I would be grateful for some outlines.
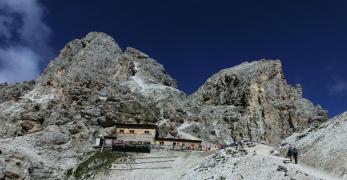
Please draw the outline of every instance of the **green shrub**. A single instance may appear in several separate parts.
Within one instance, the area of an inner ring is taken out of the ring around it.
[[[113,162],[117,160],[117,159],[121,157],[121,155],[113,153],[111,150],[105,150],[103,151],[98,151],[96,152],[87,159],[81,163],[79,165],[76,170],[75,169],[74,176],[78,179],[85,179],[89,177],[98,172],[106,171],[110,168],[111,168]]]

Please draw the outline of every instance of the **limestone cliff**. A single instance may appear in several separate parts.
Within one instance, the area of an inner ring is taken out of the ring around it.
[[[261,60],[249,63],[247,62],[231,68],[222,70],[208,79],[206,83],[196,92],[190,96],[189,105],[199,110],[195,115],[200,123],[205,124],[200,127],[207,127],[218,137],[228,141],[232,139],[243,139],[259,141],[263,141],[269,143],[277,143],[284,138],[296,131],[300,131],[308,127],[315,126],[327,120],[327,111],[323,110],[320,106],[314,106],[309,100],[302,98],[302,89],[299,84],[295,87],[288,85],[284,77],[280,60]]]

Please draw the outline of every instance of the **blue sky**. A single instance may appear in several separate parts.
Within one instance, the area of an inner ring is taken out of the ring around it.
[[[19,81],[37,76],[52,58],[56,56],[66,43],[76,38],[80,38],[90,31],[101,31],[112,35],[123,49],[129,46],[139,49],[159,61],[178,82],[179,88],[189,94],[195,91],[208,77],[222,69],[236,65],[242,62],[256,60],[264,58],[282,60],[283,68],[287,79],[290,84],[300,83],[304,90],[305,97],[329,110],[330,117],[336,115],[347,110],[347,74],[345,70],[347,66],[347,1],[341,0],[322,1],[318,0],[244,0],[240,1],[224,0],[215,1],[197,0],[177,0],[173,1],[147,0],[132,0],[128,1],[108,0],[93,1],[83,0],[59,0],[55,1],[47,0],[1,0],[0,5],[0,81]],[[23,34],[29,30],[29,34]],[[13,68],[13,64],[19,65]]]

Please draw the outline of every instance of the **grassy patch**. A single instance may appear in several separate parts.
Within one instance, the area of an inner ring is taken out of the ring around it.
[[[78,167],[75,171],[73,175],[78,179],[85,179],[89,177],[98,172],[106,172],[111,166],[114,161],[115,161],[122,156],[114,153],[113,154],[111,150],[105,150],[103,151],[98,151],[96,152],[87,159],[81,163],[80,163]]]

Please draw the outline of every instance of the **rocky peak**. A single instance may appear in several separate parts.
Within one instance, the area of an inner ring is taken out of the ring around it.
[[[161,84],[165,86],[176,87],[176,81],[168,75],[163,66],[153,59],[144,53],[134,48],[128,47],[123,54],[122,51],[113,38],[103,33],[95,32],[91,32],[81,39],[77,39],[70,42],[65,46],[58,57],[50,63],[45,71],[38,79],[38,83],[42,85],[52,85],[56,88],[59,84],[68,83],[75,85],[79,84],[83,86],[83,85],[96,83],[102,86],[113,86],[119,82],[128,81],[132,77],[136,75],[142,78],[144,84]]]
[[[212,76],[201,88],[190,97],[190,102],[196,106],[205,107],[199,113],[207,127],[212,127],[214,132],[221,132],[215,136],[221,136],[231,137],[233,140],[238,139],[243,139],[259,141],[264,141],[270,143],[277,143],[282,139],[290,135],[292,132],[302,130],[307,127],[316,125],[327,120],[327,112],[319,106],[315,106],[309,101],[302,98],[302,90],[300,86],[294,87],[288,85],[284,77],[280,60],[261,60],[248,63],[248,62],[242,64],[231,68],[225,69]],[[218,115],[211,113],[210,116],[207,112],[216,112],[215,106],[220,108]]]
[[[70,42],[65,46],[58,57],[50,63],[45,71],[38,79],[38,83],[42,85],[49,85],[58,86],[58,84],[66,83],[70,83],[75,85],[88,83],[92,81],[105,84],[112,84],[116,68],[116,60],[120,58],[122,52],[117,43],[113,39],[113,38],[103,33],[92,32],[82,39],[77,39]]]
[[[246,62],[234,67],[222,70],[214,75],[208,79],[204,85],[196,92],[191,96],[195,99],[205,104],[218,105],[247,105],[246,99],[244,99],[245,93],[249,93],[252,89],[256,89],[260,92],[265,91],[264,87],[257,89],[256,85],[268,81],[272,81],[276,79],[280,81],[277,83],[285,83],[285,81],[282,70],[281,62],[278,60],[259,60],[261,61]],[[300,93],[297,95],[301,97]],[[272,86],[267,88],[273,88]]]
[[[158,84],[170,87],[175,88],[177,87],[176,80],[169,76],[164,67],[155,60],[151,58],[146,54],[134,48],[128,47],[123,56],[134,61],[136,74],[135,75],[135,80],[141,79],[145,84]]]
[[[125,53],[127,55],[131,57],[136,61],[140,60],[141,59],[145,59],[150,57],[146,54],[136,49],[131,47],[127,47]]]

